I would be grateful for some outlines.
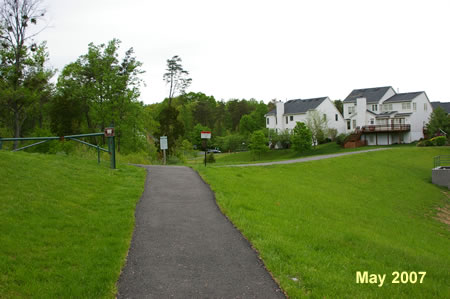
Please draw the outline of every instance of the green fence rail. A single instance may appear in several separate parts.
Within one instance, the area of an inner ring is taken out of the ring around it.
[[[450,166],[450,155],[442,155],[440,156],[435,156],[434,159],[434,168],[442,166]]]
[[[63,141],[64,140],[72,140],[96,149],[98,158],[98,163],[100,163],[100,151],[106,152],[110,154],[111,169],[116,169],[115,148],[115,139],[114,128],[112,127],[110,128],[106,128],[104,132],[100,133],[95,133],[72,135],[63,136],[41,137],[35,137],[13,138],[4,138],[0,137],[0,151],[2,148],[3,142],[8,141],[40,141],[35,143],[12,150],[15,152],[19,151],[48,142],[48,141],[57,140]],[[107,137],[108,145],[108,149],[103,148],[98,145],[95,145],[79,139],[79,138],[90,137],[95,137],[97,136],[103,136]]]

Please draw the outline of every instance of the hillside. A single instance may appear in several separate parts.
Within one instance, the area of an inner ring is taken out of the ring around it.
[[[115,285],[126,256],[134,225],[134,208],[143,190],[144,185],[145,171],[136,167],[120,165],[118,170],[109,170],[107,161],[98,166],[95,160],[85,160],[68,156],[18,153],[0,151],[0,254],[0,297],[28,297],[59,298],[68,297],[85,298],[114,297],[116,290]]]
[[[400,147],[389,150],[303,163],[262,167],[229,168],[225,167],[196,167],[201,175],[211,186],[221,209],[252,243],[259,252],[266,265],[290,297],[295,298],[306,296],[317,298],[448,298],[450,294],[450,257],[447,252],[450,247],[450,231],[448,225],[440,221],[438,211],[450,207],[449,191],[431,184],[432,157],[437,155],[450,154],[449,147],[432,148]],[[387,275],[383,284],[356,284],[356,271]],[[423,282],[392,284],[394,271],[406,272],[413,277],[422,271],[426,272]]]

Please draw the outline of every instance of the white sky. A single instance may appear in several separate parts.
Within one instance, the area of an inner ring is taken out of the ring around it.
[[[87,52],[88,43],[101,44],[115,38],[122,40],[121,53],[134,46],[136,56],[146,73],[142,76],[148,86],[142,88],[141,100],[147,103],[161,102],[169,92],[162,78],[168,58],[178,54],[182,59],[184,68],[189,71],[193,82],[189,90],[215,96],[216,100],[236,98],[253,98],[267,102],[274,98],[280,100],[328,96],[332,99],[344,99],[352,89],[385,86],[391,86],[401,92],[426,91],[431,101],[450,101],[450,0],[388,0],[365,1],[338,0],[291,1],[283,0],[229,0],[225,1],[203,0],[44,0],[50,26],[35,39],[47,41],[50,54],[50,65],[58,70]]]

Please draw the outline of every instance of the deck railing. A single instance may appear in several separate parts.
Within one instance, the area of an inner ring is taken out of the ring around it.
[[[440,156],[435,156],[434,159],[434,168],[441,166],[450,166],[450,155],[442,155]]]
[[[396,131],[410,131],[410,124],[386,124],[382,125],[370,125],[364,126],[361,128],[359,128],[359,130],[365,133],[370,132],[377,132]]]

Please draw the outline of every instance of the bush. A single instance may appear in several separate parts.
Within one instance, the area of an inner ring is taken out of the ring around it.
[[[439,136],[435,137],[429,140],[434,144],[432,145],[439,146],[443,146],[445,145],[447,141],[445,136]]]
[[[341,133],[343,134],[338,134],[340,135],[336,136],[335,140],[338,145],[343,145],[343,144],[345,140],[348,136],[347,134]]]
[[[211,154],[207,154],[206,158],[206,162],[209,163],[215,163],[216,161],[213,153],[209,153]]]
[[[424,143],[425,146],[433,146],[433,142],[430,140],[425,140]]]
[[[312,135],[311,131],[305,124],[301,122],[298,122],[293,130],[291,137],[291,142],[292,146],[295,151],[300,152],[311,149],[313,140],[312,139]]]

